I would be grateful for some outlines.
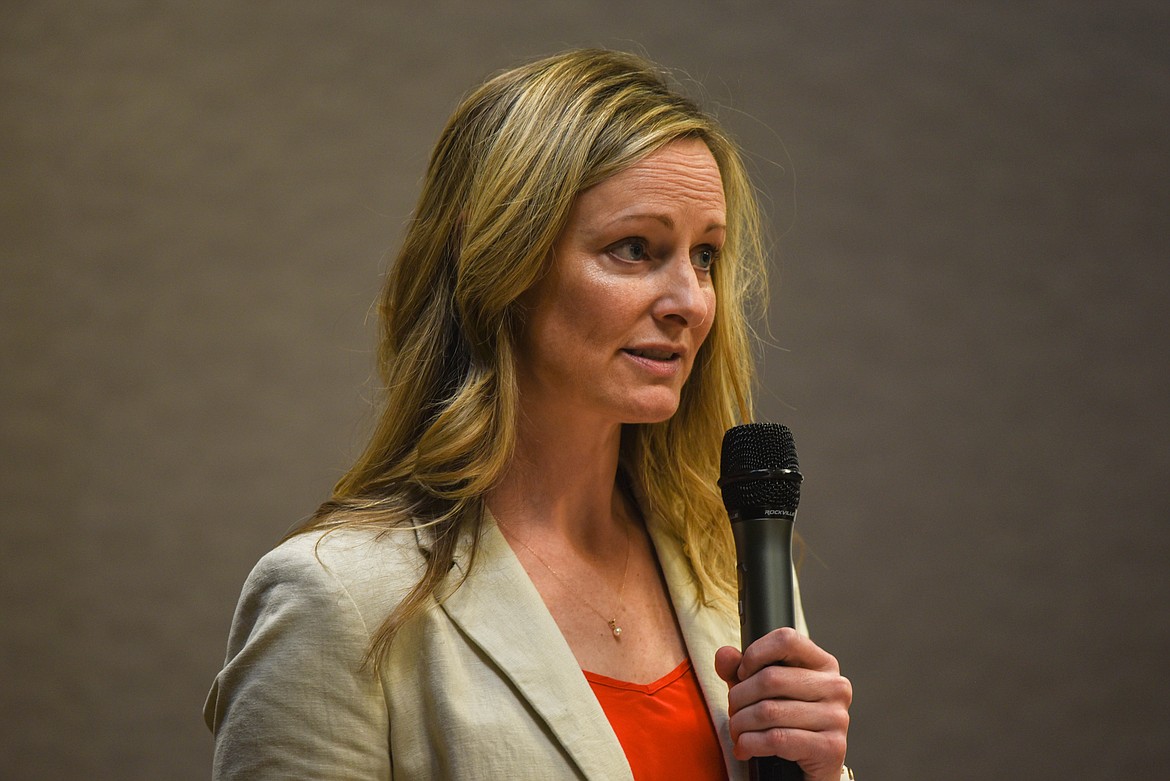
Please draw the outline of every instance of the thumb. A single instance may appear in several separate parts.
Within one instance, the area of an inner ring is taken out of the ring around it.
[[[739,683],[738,670],[743,656],[741,651],[731,646],[724,646],[717,650],[715,657],[715,669],[720,678],[727,682],[729,686]]]

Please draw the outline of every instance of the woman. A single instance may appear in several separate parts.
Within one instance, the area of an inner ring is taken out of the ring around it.
[[[711,119],[670,89],[651,64],[629,55],[588,49],[559,55],[496,76],[466,98],[449,122],[432,157],[416,214],[383,294],[380,358],[386,397],[378,427],[366,451],[311,521],[262,560],[247,580],[233,624],[227,662],[208,698],[205,715],[216,736],[216,776],[223,778],[693,778],[743,778],[747,757],[781,755],[800,763],[809,781],[836,780],[842,772],[850,688],[831,656],[791,629],[771,633],[740,654],[734,596],[734,548],[715,482],[723,430],[749,416],[751,372],[745,304],[761,287],[763,265],[754,198],[736,149]]]

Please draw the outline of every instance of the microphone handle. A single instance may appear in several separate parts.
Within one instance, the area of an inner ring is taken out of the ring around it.
[[[763,510],[738,514],[731,523],[737,552],[741,641],[744,648],[772,630],[784,626],[795,627],[795,614],[791,551],[794,518],[781,516],[766,516]],[[755,757],[749,760],[749,781],[802,781],[804,776],[797,763],[777,757]]]
[[[795,762],[777,757],[754,757],[748,760],[748,775],[749,781],[803,781],[804,775],[799,765]]]

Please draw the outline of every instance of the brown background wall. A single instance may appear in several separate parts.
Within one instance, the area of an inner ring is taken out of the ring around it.
[[[199,708],[221,659],[235,596],[253,561],[323,497],[365,436],[372,325],[366,313],[412,204],[430,145],[460,94],[493,70],[576,44],[633,48],[692,76],[751,153],[780,245],[761,417],[793,426],[808,479],[799,525],[814,549],[803,578],[813,631],[856,683],[851,759],[867,779],[1169,777],[1170,376],[1167,329],[1170,76],[1166,3],[871,2],[463,2],[405,3],[9,1],[0,10],[0,429],[2,436],[0,563],[0,773],[4,778],[205,779],[211,750]]]

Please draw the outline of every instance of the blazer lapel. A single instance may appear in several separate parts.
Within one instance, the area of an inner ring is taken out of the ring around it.
[[[731,753],[731,740],[727,710],[728,685],[716,673],[713,662],[715,651],[725,645],[739,645],[739,625],[735,613],[704,605],[700,600],[698,586],[679,542],[658,524],[648,519],[648,526],[671,598],[676,616],[714,725],[718,734],[731,781],[746,779],[746,764],[736,759]]]
[[[556,623],[489,513],[485,517],[476,557],[466,581],[442,602],[442,609],[494,663],[545,722],[550,733],[576,763],[584,777],[601,781],[632,778],[622,747]],[[466,574],[466,548],[457,555],[456,566]]]

